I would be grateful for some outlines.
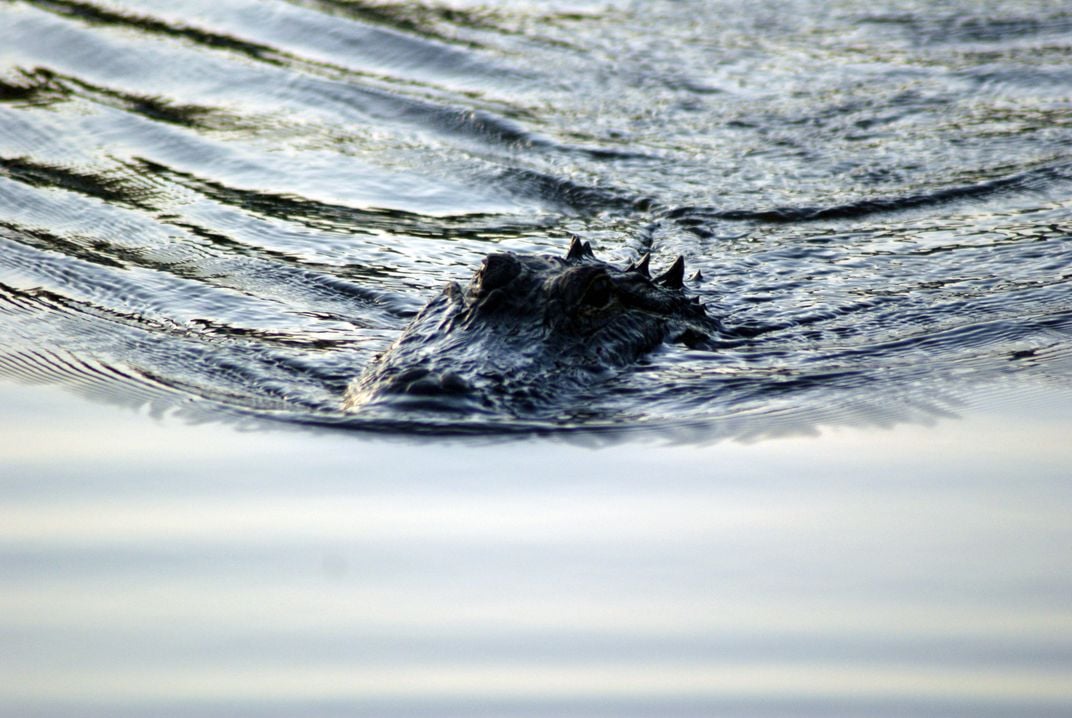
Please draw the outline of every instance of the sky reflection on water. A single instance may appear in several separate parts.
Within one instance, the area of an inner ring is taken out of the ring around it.
[[[475,446],[462,442],[380,441],[341,433],[196,425],[83,402],[54,389],[5,384],[0,492],[0,636],[0,707],[45,715],[437,715],[802,715],[1057,715],[1072,707],[1072,523],[1069,397],[1060,393],[968,411],[967,418],[889,430],[821,430],[820,435],[700,446],[634,442],[597,450],[534,439]]]

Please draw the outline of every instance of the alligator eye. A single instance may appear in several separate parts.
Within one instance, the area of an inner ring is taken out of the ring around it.
[[[598,276],[589,283],[581,300],[581,304],[586,307],[599,309],[605,307],[611,303],[614,295],[614,290],[610,281],[604,276]]]

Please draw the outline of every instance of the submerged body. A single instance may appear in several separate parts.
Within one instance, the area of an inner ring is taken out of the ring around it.
[[[684,294],[682,258],[658,278],[649,276],[647,256],[623,270],[595,258],[588,244],[574,239],[566,258],[498,253],[489,255],[466,289],[453,282],[424,307],[399,338],[349,389],[345,407],[351,410],[384,407],[413,411],[479,412],[511,416],[529,416],[555,410],[568,397],[640,359],[665,342],[679,342],[692,347],[703,347],[722,327],[697,300]]]

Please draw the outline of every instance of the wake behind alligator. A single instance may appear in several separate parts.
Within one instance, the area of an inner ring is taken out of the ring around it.
[[[866,3],[812,3],[777,18],[763,2],[728,14],[720,4],[655,2],[567,12],[539,3],[509,3],[471,13],[437,3],[265,2],[159,4],[121,0],[18,0],[0,8],[0,378],[62,385],[99,399],[200,420],[245,419],[406,434],[640,431],[700,427],[703,438],[808,431],[821,424],[889,423],[933,416],[1010,381],[1066,384],[1072,373],[1072,176],[1068,12],[1052,3],[925,4],[888,16]],[[599,260],[579,245],[563,260],[558,244],[572,233],[599,246]],[[487,256],[475,280],[437,293],[445,278],[464,277]],[[704,277],[685,282],[678,254]],[[647,278],[642,259],[647,253],[664,274]]]
[[[708,315],[698,298],[684,293],[684,261],[681,256],[663,273],[653,278],[649,270],[649,254],[623,270],[596,259],[589,243],[574,237],[565,258],[497,253],[488,256],[465,290],[453,281],[422,310],[396,341],[353,386],[344,404],[350,411],[467,412],[522,418],[545,417],[574,402],[579,390],[601,381],[636,362],[665,342],[679,343],[694,349],[711,346],[716,336],[725,333],[721,323]]]

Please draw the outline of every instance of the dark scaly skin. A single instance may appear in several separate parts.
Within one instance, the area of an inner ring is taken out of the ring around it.
[[[682,258],[661,276],[650,278],[647,257],[623,270],[595,258],[588,244],[575,239],[566,258],[498,253],[489,255],[466,289],[452,282],[419,312],[397,341],[351,386],[344,405],[350,410],[384,408],[409,411],[474,412],[517,417],[552,411],[580,389],[633,364],[665,342],[679,342],[695,348],[703,347],[723,328],[694,297],[684,294]]]

